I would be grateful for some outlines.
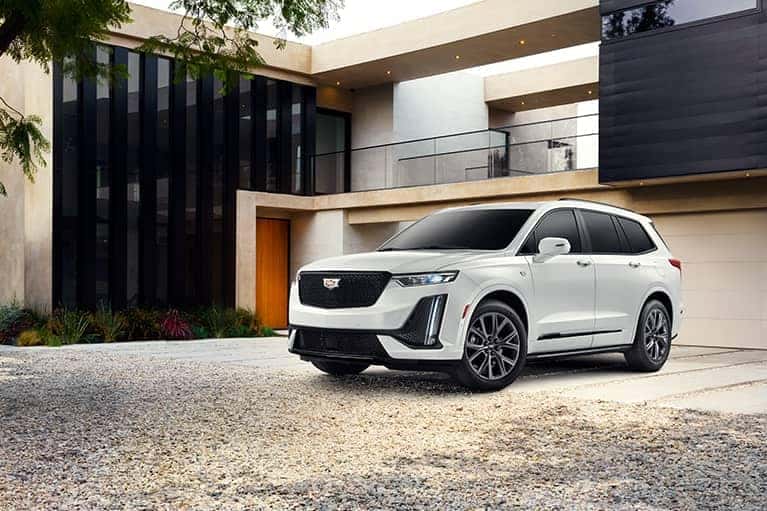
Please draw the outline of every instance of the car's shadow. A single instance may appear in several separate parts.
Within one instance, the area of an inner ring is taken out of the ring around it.
[[[319,384],[331,389],[343,389],[356,388],[386,392],[421,394],[467,394],[476,393],[457,383],[449,374],[436,372],[404,371],[396,371],[374,366],[359,375],[339,377],[334,377],[322,374],[315,375]],[[628,368],[621,354],[603,354],[598,355],[553,359],[529,361],[517,381],[539,378],[543,379],[570,374],[589,372],[625,372]]]

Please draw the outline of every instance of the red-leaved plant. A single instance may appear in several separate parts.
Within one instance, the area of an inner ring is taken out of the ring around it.
[[[192,337],[192,333],[190,325],[182,316],[179,311],[175,309],[170,309],[165,315],[160,324],[162,335],[169,339],[189,339]]]

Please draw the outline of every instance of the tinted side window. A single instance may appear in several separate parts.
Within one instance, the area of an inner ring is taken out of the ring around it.
[[[567,239],[570,243],[571,247],[571,253],[581,253],[581,242],[573,210],[557,210],[546,214],[535,229],[535,236],[536,240],[534,253],[538,253],[537,246],[538,242],[547,237],[558,237]]]
[[[591,251],[594,253],[618,253],[623,252],[617,231],[611,215],[587,210],[581,210],[591,242]]]
[[[632,253],[641,253],[649,251],[656,248],[653,242],[645,230],[639,222],[619,217],[618,220],[628,239]]]

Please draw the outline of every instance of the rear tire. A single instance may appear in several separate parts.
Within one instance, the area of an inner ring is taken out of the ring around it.
[[[669,312],[664,304],[657,300],[651,300],[646,303],[641,312],[632,349],[624,354],[630,369],[642,372],[655,372],[661,369],[667,360],[671,349],[671,321]]]
[[[509,385],[519,376],[525,365],[527,353],[527,334],[524,324],[517,313],[505,303],[495,300],[488,300],[480,303],[471,318],[467,335],[464,344],[464,354],[453,374],[456,379],[463,385],[474,390],[487,391],[499,390]]]
[[[355,375],[361,373],[369,367],[369,364],[331,361],[312,361],[312,364],[321,371],[333,376],[338,376]]]

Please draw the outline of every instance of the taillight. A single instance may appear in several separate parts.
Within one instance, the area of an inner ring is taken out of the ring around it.
[[[670,258],[669,261],[672,266],[676,268],[680,271],[680,274],[682,271],[682,264],[681,260],[674,258]]]

